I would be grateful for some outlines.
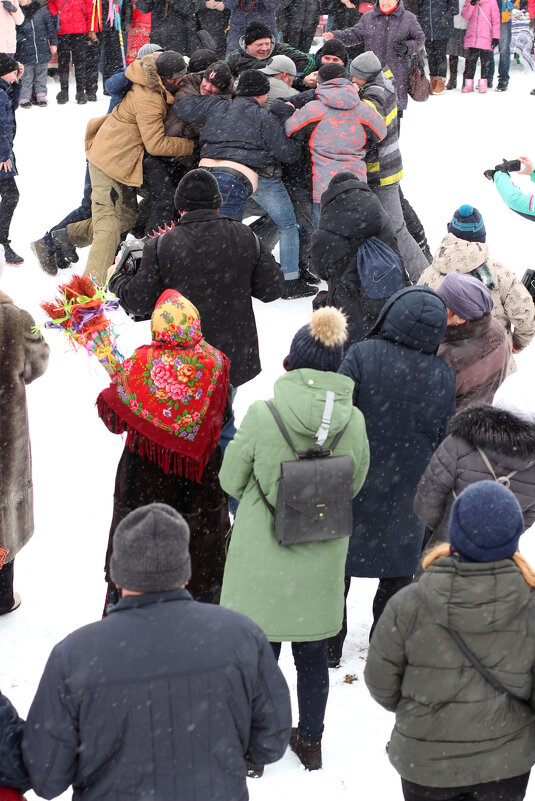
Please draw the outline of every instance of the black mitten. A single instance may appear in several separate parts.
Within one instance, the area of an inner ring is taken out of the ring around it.
[[[393,47],[394,51],[399,58],[407,54],[408,50],[408,45],[406,41],[400,40],[395,40]]]
[[[485,170],[483,174],[487,179],[492,181],[494,177],[496,170],[492,169],[487,169],[489,170]]]

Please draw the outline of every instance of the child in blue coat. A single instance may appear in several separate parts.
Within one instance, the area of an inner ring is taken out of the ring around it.
[[[19,194],[15,178],[17,173],[13,151],[13,141],[15,133],[15,111],[18,106],[21,87],[19,81],[24,71],[24,67],[11,56],[5,53],[0,53],[0,195],[1,199],[0,208],[0,242],[4,247],[6,264],[21,264],[24,260],[11,249],[9,237],[9,230],[14,211],[18,203]]]
[[[23,10],[25,20],[17,31],[17,49],[15,55],[16,59],[24,65],[24,73],[21,80],[21,87],[20,108],[31,108],[32,90],[35,90],[36,104],[42,107],[47,106],[47,76],[48,64],[53,54],[57,52],[57,36],[54,21],[46,6],[41,7],[38,0],[33,0]]]

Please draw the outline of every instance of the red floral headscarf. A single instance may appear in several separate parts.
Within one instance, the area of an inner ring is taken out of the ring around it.
[[[171,470],[199,482],[203,469],[220,436],[221,424],[226,402],[229,368],[228,358],[203,340],[198,309],[177,291],[168,289],[159,297],[151,319],[152,344],[138,347],[133,355],[120,364],[111,384],[97,399],[98,413],[109,429],[118,433],[127,432],[127,446],[159,465],[166,473]]]

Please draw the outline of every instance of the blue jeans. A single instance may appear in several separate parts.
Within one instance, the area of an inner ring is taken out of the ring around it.
[[[219,213],[232,219],[242,221],[246,201],[249,195],[246,185],[238,178],[228,173],[211,169],[210,171],[218,183],[223,202],[222,206],[219,209]]]
[[[507,84],[509,80],[509,73],[511,57],[510,50],[512,31],[512,19],[505,22],[501,22],[500,29],[499,56],[498,77],[499,83]],[[491,52],[488,63],[487,74],[487,78],[490,85],[493,82],[495,67],[493,54]]]
[[[231,418],[221,429],[219,443],[223,452],[223,454],[228,445],[233,439],[237,430],[235,424],[234,410],[233,409]],[[239,505],[239,501],[230,495],[228,499],[229,505],[229,510],[235,517]],[[232,402],[233,404],[237,392],[237,388],[233,387],[232,392]]]
[[[318,229],[318,224],[319,220],[321,204],[313,202],[312,205],[312,210],[311,217],[314,230]]]
[[[327,640],[304,642],[291,642],[292,652],[297,673],[297,690],[299,714],[298,730],[304,740],[313,741],[321,737],[324,727],[324,719],[329,690],[329,682]],[[270,642],[277,661],[281,648],[281,642]]]
[[[299,274],[299,231],[293,205],[286,189],[281,179],[275,178],[258,178],[258,187],[252,197],[269,215],[278,229],[280,241],[280,264],[286,280],[297,279]]]

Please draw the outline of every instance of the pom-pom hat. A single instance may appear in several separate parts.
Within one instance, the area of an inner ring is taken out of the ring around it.
[[[288,358],[290,369],[299,369],[306,368],[326,371],[337,372],[343,358],[343,346],[347,339],[347,322],[344,314],[339,310],[333,307],[327,307],[316,310],[313,314],[310,323],[298,330],[292,341]]]
[[[448,225],[448,232],[452,233],[458,238],[470,241],[485,243],[486,239],[486,231],[483,219],[481,215],[477,209],[468,204],[464,204],[455,211],[451,221]]]

